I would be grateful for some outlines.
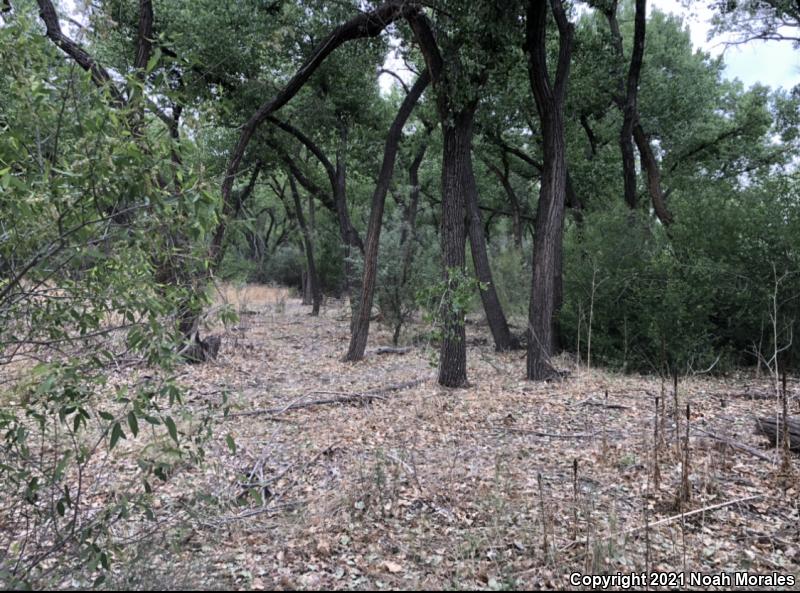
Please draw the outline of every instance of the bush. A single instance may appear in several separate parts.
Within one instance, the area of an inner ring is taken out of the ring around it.
[[[413,245],[401,245],[402,223],[395,218],[388,221],[387,227],[382,234],[376,290],[376,301],[384,323],[393,330],[393,343],[398,344],[402,329],[418,308],[417,297],[419,290],[441,279],[441,274],[435,233],[428,227],[418,230]],[[408,270],[403,269],[404,249],[412,248],[412,262]]]
[[[4,385],[0,407],[0,477],[3,487],[0,515],[0,582],[6,587],[46,588],[63,585],[87,587],[101,582],[121,544],[118,534],[122,525],[132,532],[154,517],[149,504],[157,482],[167,480],[175,465],[200,458],[208,424],[202,421],[186,439],[179,436],[180,390],[170,372],[175,362],[175,319],[178,309],[202,301],[202,293],[192,280],[205,265],[206,237],[217,203],[189,161],[180,170],[184,188],[163,187],[153,176],[172,180],[171,141],[163,135],[133,137],[125,112],[109,105],[79,69],[70,68],[42,36],[32,17],[22,10],[0,28],[0,93],[4,97],[0,119],[0,220],[13,222],[0,239],[0,369]],[[113,462],[122,447],[135,464],[123,480]],[[150,371],[136,382],[119,375],[121,366],[144,365]],[[29,139],[40,137],[48,159],[27,149]]]

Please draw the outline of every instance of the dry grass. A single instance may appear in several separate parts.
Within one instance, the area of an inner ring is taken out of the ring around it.
[[[233,306],[238,313],[245,314],[257,312],[276,307],[281,303],[285,303],[290,297],[292,293],[288,288],[267,285],[224,283],[215,288],[215,300],[217,304],[225,304]]]

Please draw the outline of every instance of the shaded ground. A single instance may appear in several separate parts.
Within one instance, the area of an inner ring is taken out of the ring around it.
[[[525,381],[523,353],[495,354],[489,345],[476,345],[487,329],[471,324],[468,373],[473,386],[459,391],[437,387],[429,349],[416,348],[406,355],[376,356],[374,346],[389,343],[389,334],[374,325],[367,360],[356,364],[340,362],[348,341],[348,318],[342,304],[331,304],[315,319],[296,301],[277,291],[257,290],[240,297],[241,321],[228,335],[217,363],[185,369],[189,406],[199,409],[228,392],[235,415],[216,423],[204,466],[187,467],[158,492],[157,508],[163,527],[158,537],[141,540],[136,569],[119,574],[115,584],[140,587],[273,588],[569,588],[568,574],[665,571],[780,573],[800,576],[798,489],[800,464],[795,456],[789,480],[778,478],[779,462],[752,431],[752,415],[776,412],[768,381],[747,377],[687,379],[679,384],[680,409],[691,403],[690,471],[691,499],[683,508],[687,512],[739,500],[743,501],[680,518],[676,499],[682,479],[672,415],[672,389],[668,389],[664,442],[659,449],[660,487],[653,484],[654,396],[661,394],[660,380],[576,369],[561,383],[538,384]],[[255,410],[282,410],[291,404],[355,394],[421,379],[414,387],[384,393],[370,403],[327,404],[272,414],[250,414]],[[703,434],[702,429],[751,447],[756,453],[736,450]],[[798,383],[791,383],[794,410],[797,405]],[[227,435],[236,441],[235,455],[226,442]]]

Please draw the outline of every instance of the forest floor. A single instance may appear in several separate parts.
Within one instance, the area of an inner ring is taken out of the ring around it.
[[[348,312],[340,302],[326,307],[317,318],[283,290],[251,287],[230,293],[241,320],[226,332],[218,361],[182,368],[186,408],[200,410],[227,394],[231,414],[216,419],[203,464],[187,465],[157,490],[155,506],[163,529],[141,542],[136,567],[118,574],[114,585],[151,588],[387,589],[392,588],[571,589],[569,575],[655,572],[780,574],[800,577],[800,460],[794,455],[791,477],[780,476],[780,459],[753,431],[753,416],[775,414],[777,406],[769,381],[748,376],[682,378],[678,386],[681,437],[685,431],[685,404],[690,403],[689,502],[677,504],[683,476],[674,427],[672,387],[667,387],[663,442],[659,449],[660,485],[654,485],[654,398],[662,393],[661,379],[576,368],[573,360],[558,360],[568,374],[559,382],[526,382],[524,352],[496,354],[481,323],[468,325],[468,389],[452,390],[438,387],[430,349],[418,347],[403,355],[377,355],[376,346],[390,344],[389,331],[374,322],[366,359],[358,364],[341,362],[348,342]],[[354,401],[290,409],[290,405],[351,396]],[[796,379],[788,384],[795,414],[800,386]],[[707,433],[738,443],[735,449]]]

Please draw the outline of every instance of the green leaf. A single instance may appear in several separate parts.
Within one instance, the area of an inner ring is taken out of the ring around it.
[[[148,61],[146,68],[146,72],[151,73],[158,63],[161,57],[161,50],[157,47],[153,54]]]
[[[110,442],[110,449],[113,449],[115,445],[116,445],[120,438],[125,438],[125,435],[123,431],[119,422],[116,422],[112,428]]]
[[[236,453],[236,446],[235,442],[233,438],[229,433],[226,437],[226,442],[228,447],[233,455],[237,454]]]
[[[128,425],[134,437],[138,435],[139,428],[138,425],[138,421],[134,412],[130,411],[127,416]]]
[[[175,442],[177,444],[179,444],[178,439],[177,428],[172,418],[168,416],[164,418],[164,422],[168,430],[171,437]]]

